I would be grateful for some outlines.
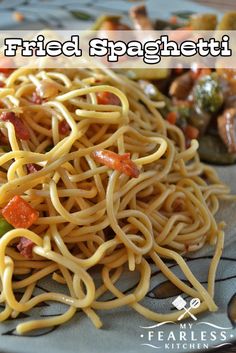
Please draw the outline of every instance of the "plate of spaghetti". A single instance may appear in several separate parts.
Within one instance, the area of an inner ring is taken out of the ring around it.
[[[194,138],[186,143],[185,135],[179,127],[163,118],[161,111],[164,102],[152,100],[144,91],[138,82],[130,79],[123,73],[104,68],[94,69],[39,69],[19,68],[0,72],[0,262],[1,292],[0,333],[2,337],[0,350],[14,352],[33,352],[39,352],[46,348],[51,352],[73,352],[78,348],[82,352],[125,351],[129,352],[174,351],[194,351],[233,345],[236,316],[234,237],[235,233],[236,190],[234,184],[235,166],[213,167],[200,161],[198,152],[199,142]]]

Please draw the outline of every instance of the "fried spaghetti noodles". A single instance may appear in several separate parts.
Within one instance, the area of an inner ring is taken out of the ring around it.
[[[217,224],[214,216],[218,209],[219,199],[226,198],[229,190],[218,178],[213,169],[200,163],[197,152],[198,144],[194,139],[186,150],[184,137],[181,130],[165,121],[158,112],[158,103],[147,98],[136,83],[121,75],[108,70],[47,70],[19,69],[12,72],[5,81],[5,87],[0,90],[0,124],[2,135],[9,143],[9,151],[0,154],[0,206],[4,217],[15,229],[7,230],[0,240],[1,303],[5,303],[5,308],[0,314],[1,321],[27,311],[42,301],[57,301],[70,306],[63,315],[41,320],[28,321],[17,326],[17,333],[22,334],[34,329],[58,325],[68,321],[81,308],[97,328],[103,326],[96,311],[128,305],[148,319],[157,321],[176,320],[182,312],[156,313],[139,304],[149,290],[151,271],[150,260],[162,271],[163,275],[182,291],[192,297],[198,297],[201,301],[200,307],[192,310],[194,314],[207,310],[214,311],[218,309],[214,301],[214,283],[217,266],[222,252],[224,235],[221,224]],[[207,289],[198,281],[183,258],[183,254],[199,250],[206,242],[215,246],[215,253],[209,268]],[[37,282],[47,276],[64,285],[69,290],[67,295],[51,292],[32,296]],[[131,294],[124,293],[116,286],[124,271],[139,272],[139,283]],[[189,283],[180,280],[165,264],[165,259],[176,261]],[[102,284],[97,287],[89,270],[96,267],[101,276]],[[115,299],[106,301],[98,300],[106,292],[111,292]],[[14,293],[17,289],[23,292],[21,299],[17,300]],[[14,275],[23,275],[21,279],[16,279]]]

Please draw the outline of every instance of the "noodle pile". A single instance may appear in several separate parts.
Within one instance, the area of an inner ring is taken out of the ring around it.
[[[89,317],[97,328],[103,326],[96,311],[128,305],[148,319],[157,321],[176,320],[181,314],[181,310],[165,314],[153,312],[139,303],[145,296],[149,289],[152,261],[177,288],[191,297],[198,297],[201,301],[201,306],[191,311],[195,314],[208,310],[213,311],[218,310],[213,298],[216,269],[222,252],[224,236],[223,223],[218,225],[214,217],[219,207],[219,199],[227,198],[229,190],[218,178],[213,169],[200,163],[197,152],[198,144],[194,139],[186,150],[184,136],[180,129],[163,120],[157,109],[160,103],[154,102],[144,95],[138,85],[121,75],[105,69],[89,70],[48,70],[24,69],[15,70],[5,81],[5,87],[0,90],[0,110],[16,112],[29,128],[30,138],[27,142],[16,138],[14,126],[9,122],[0,122],[1,129],[10,141],[11,151],[0,155],[0,208],[4,207],[13,196],[20,195],[39,212],[39,219],[28,229],[12,229],[2,236],[0,242],[1,303],[5,303],[5,308],[0,314],[0,320],[4,321],[10,317],[16,318],[20,312],[26,312],[43,301],[56,301],[68,305],[68,310],[62,315],[42,320],[37,320],[20,323],[17,327],[17,333],[23,334],[31,330],[58,325],[67,322],[80,308]],[[94,161],[92,152],[105,149],[121,154],[128,153],[141,172],[138,178],[133,178]],[[209,268],[207,288],[203,287],[186,264],[183,255],[201,249],[207,243],[215,245],[215,253]],[[51,292],[32,296],[37,282],[48,276],[67,287],[67,295]],[[40,89],[42,80],[50,81],[57,90],[57,94],[44,100],[41,104],[33,104],[31,98],[36,89]],[[125,294],[118,288],[117,283],[126,270],[139,275],[139,283],[131,293]],[[28,238],[35,243],[32,259],[27,259],[18,252],[15,246],[20,237]],[[97,92],[111,92],[119,98],[121,105],[97,104]],[[165,263],[166,259],[175,261],[181,269],[189,283],[178,279]],[[65,137],[59,133],[58,123],[65,119],[71,129]],[[102,284],[97,288],[90,271],[94,267],[100,273]],[[101,301],[100,296],[109,291],[116,299]],[[33,173],[28,173],[27,168],[28,163],[42,167]],[[13,293],[22,290],[22,298],[18,301]],[[22,280],[13,275],[22,275]]]

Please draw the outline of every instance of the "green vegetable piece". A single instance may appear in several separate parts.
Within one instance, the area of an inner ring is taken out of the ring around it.
[[[196,103],[200,109],[206,112],[212,113],[216,113],[221,107],[223,103],[224,97],[223,99],[223,94],[219,84],[218,75],[215,73],[210,74],[212,75],[207,75],[200,78],[198,82],[196,84],[193,91],[193,96]]]
[[[216,28],[217,24],[217,16],[214,14],[207,13],[205,14],[197,14],[190,17],[189,24],[192,28],[194,30],[213,30]]]
[[[217,30],[236,30],[236,12],[234,11],[230,12],[225,13],[222,19],[219,23],[217,27]]]
[[[176,16],[182,19],[186,19],[184,20],[190,19],[188,18],[194,14],[194,12],[192,11],[181,11],[183,10],[179,11],[172,12],[172,15]]]
[[[72,11],[70,12],[73,17],[79,20],[86,21],[91,21],[95,20],[94,16],[91,15],[91,14],[81,11]]]
[[[201,160],[209,163],[221,165],[225,165],[234,164],[236,161],[236,155],[234,154],[228,153],[227,149],[226,147],[218,136],[208,135],[203,135],[199,140],[199,150],[198,150],[200,157]]]
[[[2,236],[9,231],[13,229],[13,228],[4,218],[0,217],[0,237]]]

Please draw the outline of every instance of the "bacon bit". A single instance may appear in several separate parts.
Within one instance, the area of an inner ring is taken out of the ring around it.
[[[39,87],[36,88],[36,92],[40,97],[44,98],[48,98],[55,97],[59,92],[58,86],[53,82],[49,80],[45,79],[41,81]]]
[[[121,105],[121,101],[120,100],[115,94],[108,92],[98,92],[97,95],[97,100],[98,104],[109,105],[115,105],[119,106]]]
[[[199,130],[193,126],[191,125],[187,125],[185,129],[184,128],[184,132],[187,137],[187,138],[192,139],[196,139],[199,135]]]
[[[17,22],[23,22],[24,20],[24,16],[21,12],[17,12],[17,11],[13,13],[13,19]]]
[[[173,112],[169,112],[167,115],[166,120],[171,124],[175,125],[177,120],[177,112],[171,111]]]
[[[0,81],[0,88],[3,88],[5,85],[6,84],[2,81]]]
[[[32,251],[35,244],[30,239],[23,237],[21,237],[19,243],[17,244],[17,248],[20,253],[25,257],[31,259],[33,257],[33,253]]]
[[[29,228],[38,218],[38,211],[37,211],[27,202],[22,198],[20,196],[16,195],[17,196],[14,196],[2,210],[2,215],[7,221],[9,223],[14,227],[17,228]]]
[[[60,121],[58,126],[59,132],[60,134],[64,135],[68,135],[69,131],[70,131],[70,127],[66,120],[62,120],[64,121]]]
[[[31,99],[32,103],[39,105],[41,105],[43,101],[41,97],[35,92],[32,93],[32,97]]]
[[[131,177],[137,178],[139,176],[140,172],[136,165],[130,158],[130,153],[126,153],[122,155],[120,155],[114,152],[107,150],[101,150],[99,151],[94,151],[92,155],[94,159],[97,163],[100,163],[105,165],[110,168],[121,172]]]
[[[4,57],[0,57],[0,73],[2,73],[6,75],[9,75],[14,69],[13,70],[14,65],[14,62],[12,58]]]
[[[0,116],[0,120],[4,121],[5,122],[11,122],[14,126],[16,134],[16,136],[20,139],[24,140],[28,140],[30,137],[29,131],[28,129],[20,118],[17,117],[14,112],[3,112]]]
[[[29,173],[31,174],[36,172],[40,170],[42,168],[36,164],[32,163],[28,163],[26,166]]]

